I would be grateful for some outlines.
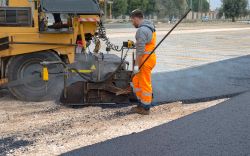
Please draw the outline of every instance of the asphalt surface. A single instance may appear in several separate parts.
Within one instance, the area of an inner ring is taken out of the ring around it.
[[[250,34],[249,27],[226,28],[229,27],[225,25],[217,28],[209,27],[205,29],[200,29],[190,28],[182,30],[176,30],[165,40],[156,52],[157,56],[157,64],[154,70],[153,80],[154,94],[156,103],[164,103],[177,101],[194,102],[204,101],[227,97],[249,90],[250,86],[250,81],[249,77],[250,73],[249,69],[250,65],[250,57],[249,48]],[[113,44],[120,45],[124,41],[133,40],[136,29],[116,29],[118,30],[113,30],[108,33]],[[158,35],[158,42],[171,26],[166,27],[168,28],[159,28]],[[127,60],[131,63],[132,51],[130,51]],[[102,46],[102,51],[105,51],[104,46]],[[120,52],[114,53],[119,56]]]
[[[249,90],[250,88],[250,69],[249,71],[250,63],[250,55],[246,55],[248,56],[244,56],[226,60],[204,65],[197,67],[184,69],[179,71],[167,72],[155,73],[153,76],[153,80],[155,103],[163,103],[177,101],[193,102],[202,101],[212,100],[213,99],[229,97]]]
[[[74,156],[78,155],[91,156],[115,156],[119,155],[142,156],[140,155],[149,156],[153,155],[156,156],[168,155],[175,156],[179,156],[214,155],[212,156],[221,155],[229,155],[246,156],[250,155],[250,100],[249,102],[250,93],[248,92],[240,95],[218,105],[210,108],[190,115],[175,121],[139,133],[121,137],[93,145],[82,148],[63,154],[65,156]]]
[[[195,30],[191,29],[174,31],[162,44],[156,52],[157,56],[157,64],[154,70],[153,82],[155,101],[157,103],[163,103],[177,101],[193,102],[200,101],[204,101],[231,96],[249,90],[250,85],[250,81],[249,77],[250,73],[249,69],[250,65],[250,55],[249,51],[250,31],[239,28],[235,29],[229,29],[223,26],[217,29],[201,29]],[[134,32],[124,31],[124,33],[116,34],[123,30],[112,30],[116,36],[111,36],[111,41],[119,45],[122,41],[134,38]],[[158,31],[158,41],[162,38],[165,31]],[[127,60],[131,60],[130,55]]]
[[[216,62],[203,65],[196,67],[188,68],[176,71],[170,71],[154,73],[152,78],[154,90],[154,102],[157,104],[179,101],[190,102],[190,103],[213,100],[221,98],[226,98],[231,97],[250,90],[250,69],[249,71],[250,63],[250,55],[246,55],[244,56],[238,57]],[[115,55],[105,55],[106,59],[104,59],[106,64],[101,65],[102,69],[101,68],[102,73],[101,75],[106,75],[111,71],[115,71],[120,62],[120,58]],[[73,82],[80,81],[84,80],[78,76],[74,76],[69,80]],[[91,67],[84,68],[83,67],[75,67],[78,69],[87,69]],[[106,58],[113,56],[111,60]],[[92,63],[89,63],[89,66],[92,66]],[[104,79],[104,76],[100,79]],[[71,84],[69,81],[67,84]]]

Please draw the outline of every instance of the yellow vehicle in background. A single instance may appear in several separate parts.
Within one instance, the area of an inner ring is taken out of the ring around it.
[[[89,45],[88,43],[92,40],[97,30],[101,15],[98,0],[9,0],[7,7],[0,7],[0,86],[7,87],[12,94],[18,99],[28,101],[41,101],[46,99],[47,92],[53,93],[57,87],[55,82],[60,80],[56,78],[52,79],[45,85],[41,78],[42,68],[40,62],[45,61],[62,61],[65,63],[74,63],[76,47],[80,42],[84,50]],[[57,65],[48,66],[51,74],[60,72],[61,68]],[[63,18],[60,23],[53,22],[53,16],[59,16],[59,18]]]

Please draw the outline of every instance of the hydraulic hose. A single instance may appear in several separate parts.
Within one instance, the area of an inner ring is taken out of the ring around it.
[[[80,73],[77,69],[73,68],[69,69],[75,71],[79,76],[88,82],[95,83],[99,83],[104,82],[113,76],[121,67],[124,63],[127,57],[128,51],[131,49],[127,49],[127,50],[124,56],[121,61],[121,62],[116,69],[116,70],[107,76],[102,80],[96,81],[92,80],[89,78],[87,77],[89,76],[83,73]]]

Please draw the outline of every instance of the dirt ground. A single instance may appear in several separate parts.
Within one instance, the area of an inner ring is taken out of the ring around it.
[[[202,103],[191,104],[173,103],[154,107],[150,116],[143,116],[134,114],[129,110],[134,106],[118,105],[93,106],[78,108],[67,107],[59,105],[52,101],[37,103],[27,103],[15,100],[6,92],[0,92],[6,95],[1,98],[0,107],[0,132],[1,136],[0,141],[0,155],[56,155],[78,148],[93,144],[120,136],[139,132],[177,119],[187,115],[215,105],[225,100],[225,99]]]

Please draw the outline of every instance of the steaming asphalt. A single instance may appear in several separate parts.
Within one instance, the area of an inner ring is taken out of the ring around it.
[[[66,153],[65,155],[110,155],[108,156],[117,155],[250,155],[250,103],[249,101],[250,95],[249,91],[250,87],[250,43],[250,33],[249,28],[239,28],[235,29],[222,28],[206,31],[197,30],[191,31],[189,30],[184,33],[175,33],[169,37],[157,51],[158,58],[158,62],[153,80],[156,98],[157,102],[176,101],[180,100],[188,102],[192,102],[219,98],[232,97],[231,99],[214,107],[208,109],[185,117],[170,123],[136,134],[121,137]],[[123,35],[110,37],[116,43],[120,43],[125,40],[131,39],[133,32],[128,32],[124,37]],[[158,40],[163,37],[162,31],[158,36]]]

